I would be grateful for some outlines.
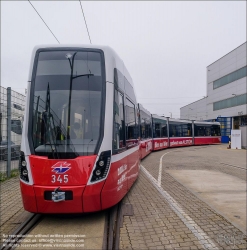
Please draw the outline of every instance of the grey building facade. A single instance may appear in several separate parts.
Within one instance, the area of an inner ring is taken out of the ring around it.
[[[235,49],[213,63],[206,68],[207,72],[207,92],[205,98],[180,108],[180,119],[219,121],[222,123],[222,127],[223,135],[228,136],[230,132],[230,129],[240,129],[241,126],[247,126],[247,108],[246,110],[247,102],[247,69],[246,54],[247,53],[246,46],[246,42]],[[224,129],[228,129],[225,132]]]

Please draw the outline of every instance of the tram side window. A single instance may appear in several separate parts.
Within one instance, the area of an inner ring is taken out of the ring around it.
[[[116,150],[120,149],[125,147],[125,126],[124,113],[124,109],[123,96],[119,91],[115,90],[114,103],[114,129],[113,148]]]
[[[155,138],[159,138],[161,135],[160,126],[162,125],[159,123],[155,123],[154,126],[154,136]]]
[[[192,131],[191,133],[192,129],[192,124],[183,124],[181,125],[182,127],[182,137],[188,137],[192,136]]]
[[[162,139],[163,137],[167,137],[167,125],[165,124],[161,124],[161,135]]]
[[[162,138],[167,137],[167,122],[165,120],[161,120],[154,118],[153,119],[153,124],[154,138]]]
[[[205,136],[211,136],[211,126],[209,127],[205,127]]]
[[[177,123],[175,124],[169,124],[169,133],[170,137],[189,137],[191,136],[192,126],[191,124]]]
[[[127,146],[131,145],[133,141],[130,140],[137,139],[137,131],[136,120],[135,107],[133,103],[129,100],[126,98],[125,108],[126,120],[125,118],[126,132],[126,136]]]
[[[179,130],[177,125],[175,124],[169,124],[169,136],[172,137],[178,137],[179,135]]]
[[[199,125],[194,125],[195,129],[195,136],[211,136],[211,126]]]
[[[213,125],[211,128],[211,135],[214,136],[221,136],[220,127],[219,125]]]
[[[176,131],[176,126],[172,124],[170,124],[169,127],[169,136],[172,137],[176,137],[177,136]]]
[[[192,136],[192,124],[188,124],[187,127],[187,135],[188,137]]]
[[[151,125],[150,120],[149,122],[145,124],[145,138],[151,138],[152,137],[151,132]]]
[[[145,139],[150,138],[152,137],[151,126],[151,119],[150,115],[146,114],[144,111],[140,110],[140,135],[141,139]]]
[[[140,133],[141,139],[145,139],[146,138],[145,135],[145,120],[143,119],[141,119],[140,129]]]
[[[204,131],[203,126],[194,125],[195,129],[195,136],[204,136]]]

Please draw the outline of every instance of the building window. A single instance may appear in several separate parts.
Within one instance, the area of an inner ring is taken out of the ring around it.
[[[213,82],[213,89],[215,89],[225,85],[242,78],[247,76],[247,66],[244,67],[227,75]]]
[[[247,93],[230,98],[216,102],[213,103],[213,109],[214,111],[227,108],[233,107],[241,105],[247,104]]]

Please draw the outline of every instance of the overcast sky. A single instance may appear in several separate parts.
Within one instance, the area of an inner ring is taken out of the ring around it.
[[[92,44],[107,45],[113,48],[123,60],[133,79],[138,102],[142,103],[144,107],[152,113],[168,116],[179,118],[181,107],[206,96],[206,67],[246,41],[246,1],[183,1],[143,2],[139,1],[133,2],[89,2],[82,2],[83,8],[92,42]],[[56,40],[34,10],[28,1],[1,1],[1,85],[5,87],[11,87],[15,90],[24,93],[27,82],[31,53],[34,46],[40,44],[57,44]],[[89,44],[89,40],[79,1],[31,1],[34,6],[48,25],[61,44],[67,43],[76,44]]]

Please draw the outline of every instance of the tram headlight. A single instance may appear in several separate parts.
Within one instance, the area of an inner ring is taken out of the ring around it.
[[[104,166],[104,161],[102,160],[100,161],[99,162],[99,166],[102,167]]]
[[[23,176],[27,176],[28,175],[28,171],[27,170],[23,170],[22,172]]]
[[[26,163],[24,152],[21,151],[20,154],[19,167],[20,179],[25,180],[23,181],[29,182],[29,180],[28,171],[26,165],[27,167],[27,161]]]
[[[101,152],[100,156],[99,157],[97,162],[96,163],[95,169],[91,178],[91,182],[100,181],[98,180],[104,179],[107,175],[110,166],[111,160],[111,151],[109,150],[110,151],[105,151]]]
[[[96,170],[95,173],[98,177],[101,173],[101,171],[100,170]]]

